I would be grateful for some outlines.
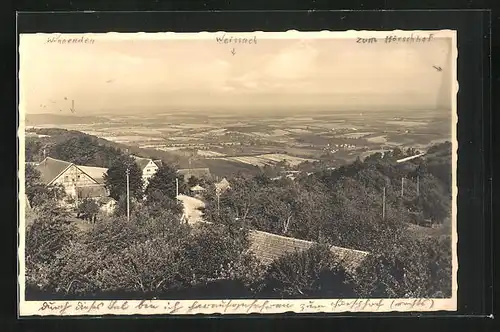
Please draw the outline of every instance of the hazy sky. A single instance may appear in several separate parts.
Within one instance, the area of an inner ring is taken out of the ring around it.
[[[20,57],[20,95],[28,113],[66,112],[73,98],[80,115],[101,112],[137,111],[210,110],[218,109],[251,110],[316,108],[327,109],[409,109],[450,108],[451,70],[451,43],[449,39],[434,39],[432,43],[418,44],[357,44],[354,39],[257,39],[256,45],[237,45],[217,44],[216,39],[180,40],[117,40],[101,39],[94,34],[94,44],[45,44],[46,36],[21,36]],[[443,67],[442,71],[436,70],[433,66]],[[230,54],[233,46],[236,54]]]

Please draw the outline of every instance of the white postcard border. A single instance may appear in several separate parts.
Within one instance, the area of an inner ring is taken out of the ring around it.
[[[18,194],[19,208],[19,243],[18,248],[19,316],[30,316],[114,315],[201,314],[246,314],[253,313],[272,314],[288,312],[304,313],[391,312],[457,311],[457,275],[458,267],[457,246],[458,236],[456,222],[458,189],[456,179],[457,150],[456,127],[458,122],[457,103],[458,82],[457,77],[457,63],[458,51],[456,43],[457,33],[453,30],[419,30],[405,31],[401,30],[385,31],[335,31],[303,32],[291,30],[286,32],[266,32],[258,31],[250,32],[227,33],[236,37],[240,35],[254,35],[261,39],[326,39],[337,38],[341,39],[370,38],[384,39],[388,36],[407,37],[414,35],[424,37],[432,34],[432,38],[450,38],[452,42],[451,49],[452,62],[451,79],[454,87],[451,92],[452,118],[452,165],[453,169],[452,184],[452,297],[444,299],[325,299],[317,300],[307,299],[291,300],[257,299],[235,300],[157,300],[147,301],[133,300],[79,301],[26,301],[24,297],[25,283],[25,266],[24,262],[25,240],[25,208],[24,204],[25,190],[24,176],[25,168],[25,115],[22,89],[19,90],[19,125],[18,130],[19,150],[18,155],[19,167],[18,172],[19,190]],[[148,33],[121,33],[113,32],[98,34],[89,33],[83,34],[63,34],[67,38],[85,37],[94,40],[139,39],[157,40],[168,39],[212,39],[224,32],[179,33],[170,32]],[[59,34],[21,34],[20,39],[20,53],[24,41],[41,42],[51,35]],[[24,70],[20,66],[19,71]]]

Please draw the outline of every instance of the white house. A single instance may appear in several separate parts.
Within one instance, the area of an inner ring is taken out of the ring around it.
[[[150,178],[156,173],[161,165],[161,160],[156,160],[134,156],[133,156],[142,173],[142,177],[145,187],[149,182]]]

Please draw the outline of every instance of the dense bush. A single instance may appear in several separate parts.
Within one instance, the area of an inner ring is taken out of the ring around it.
[[[344,268],[335,259],[328,247],[319,245],[311,248],[303,252],[292,253],[284,256],[271,264],[264,277],[262,289],[260,295],[266,297],[305,298],[347,298],[355,296],[353,284],[350,277]]]
[[[356,277],[356,290],[360,297],[402,298],[407,297],[417,298],[422,297],[451,297],[451,287],[452,275],[451,264],[452,258],[450,236],[438,238],[414,239],[406,238],[405,241],[388,248],[382,252],[371,255],[365,260],[358,270]]]

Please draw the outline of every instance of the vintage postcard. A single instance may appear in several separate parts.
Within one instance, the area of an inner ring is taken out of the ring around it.
[[[167,314],[173,315],[270,313],[455,311],[457,307],[456,202],[457,47],[455,31],[250,32],[47,34],[21,34],[19,52],[19,315],[28,316]]]

